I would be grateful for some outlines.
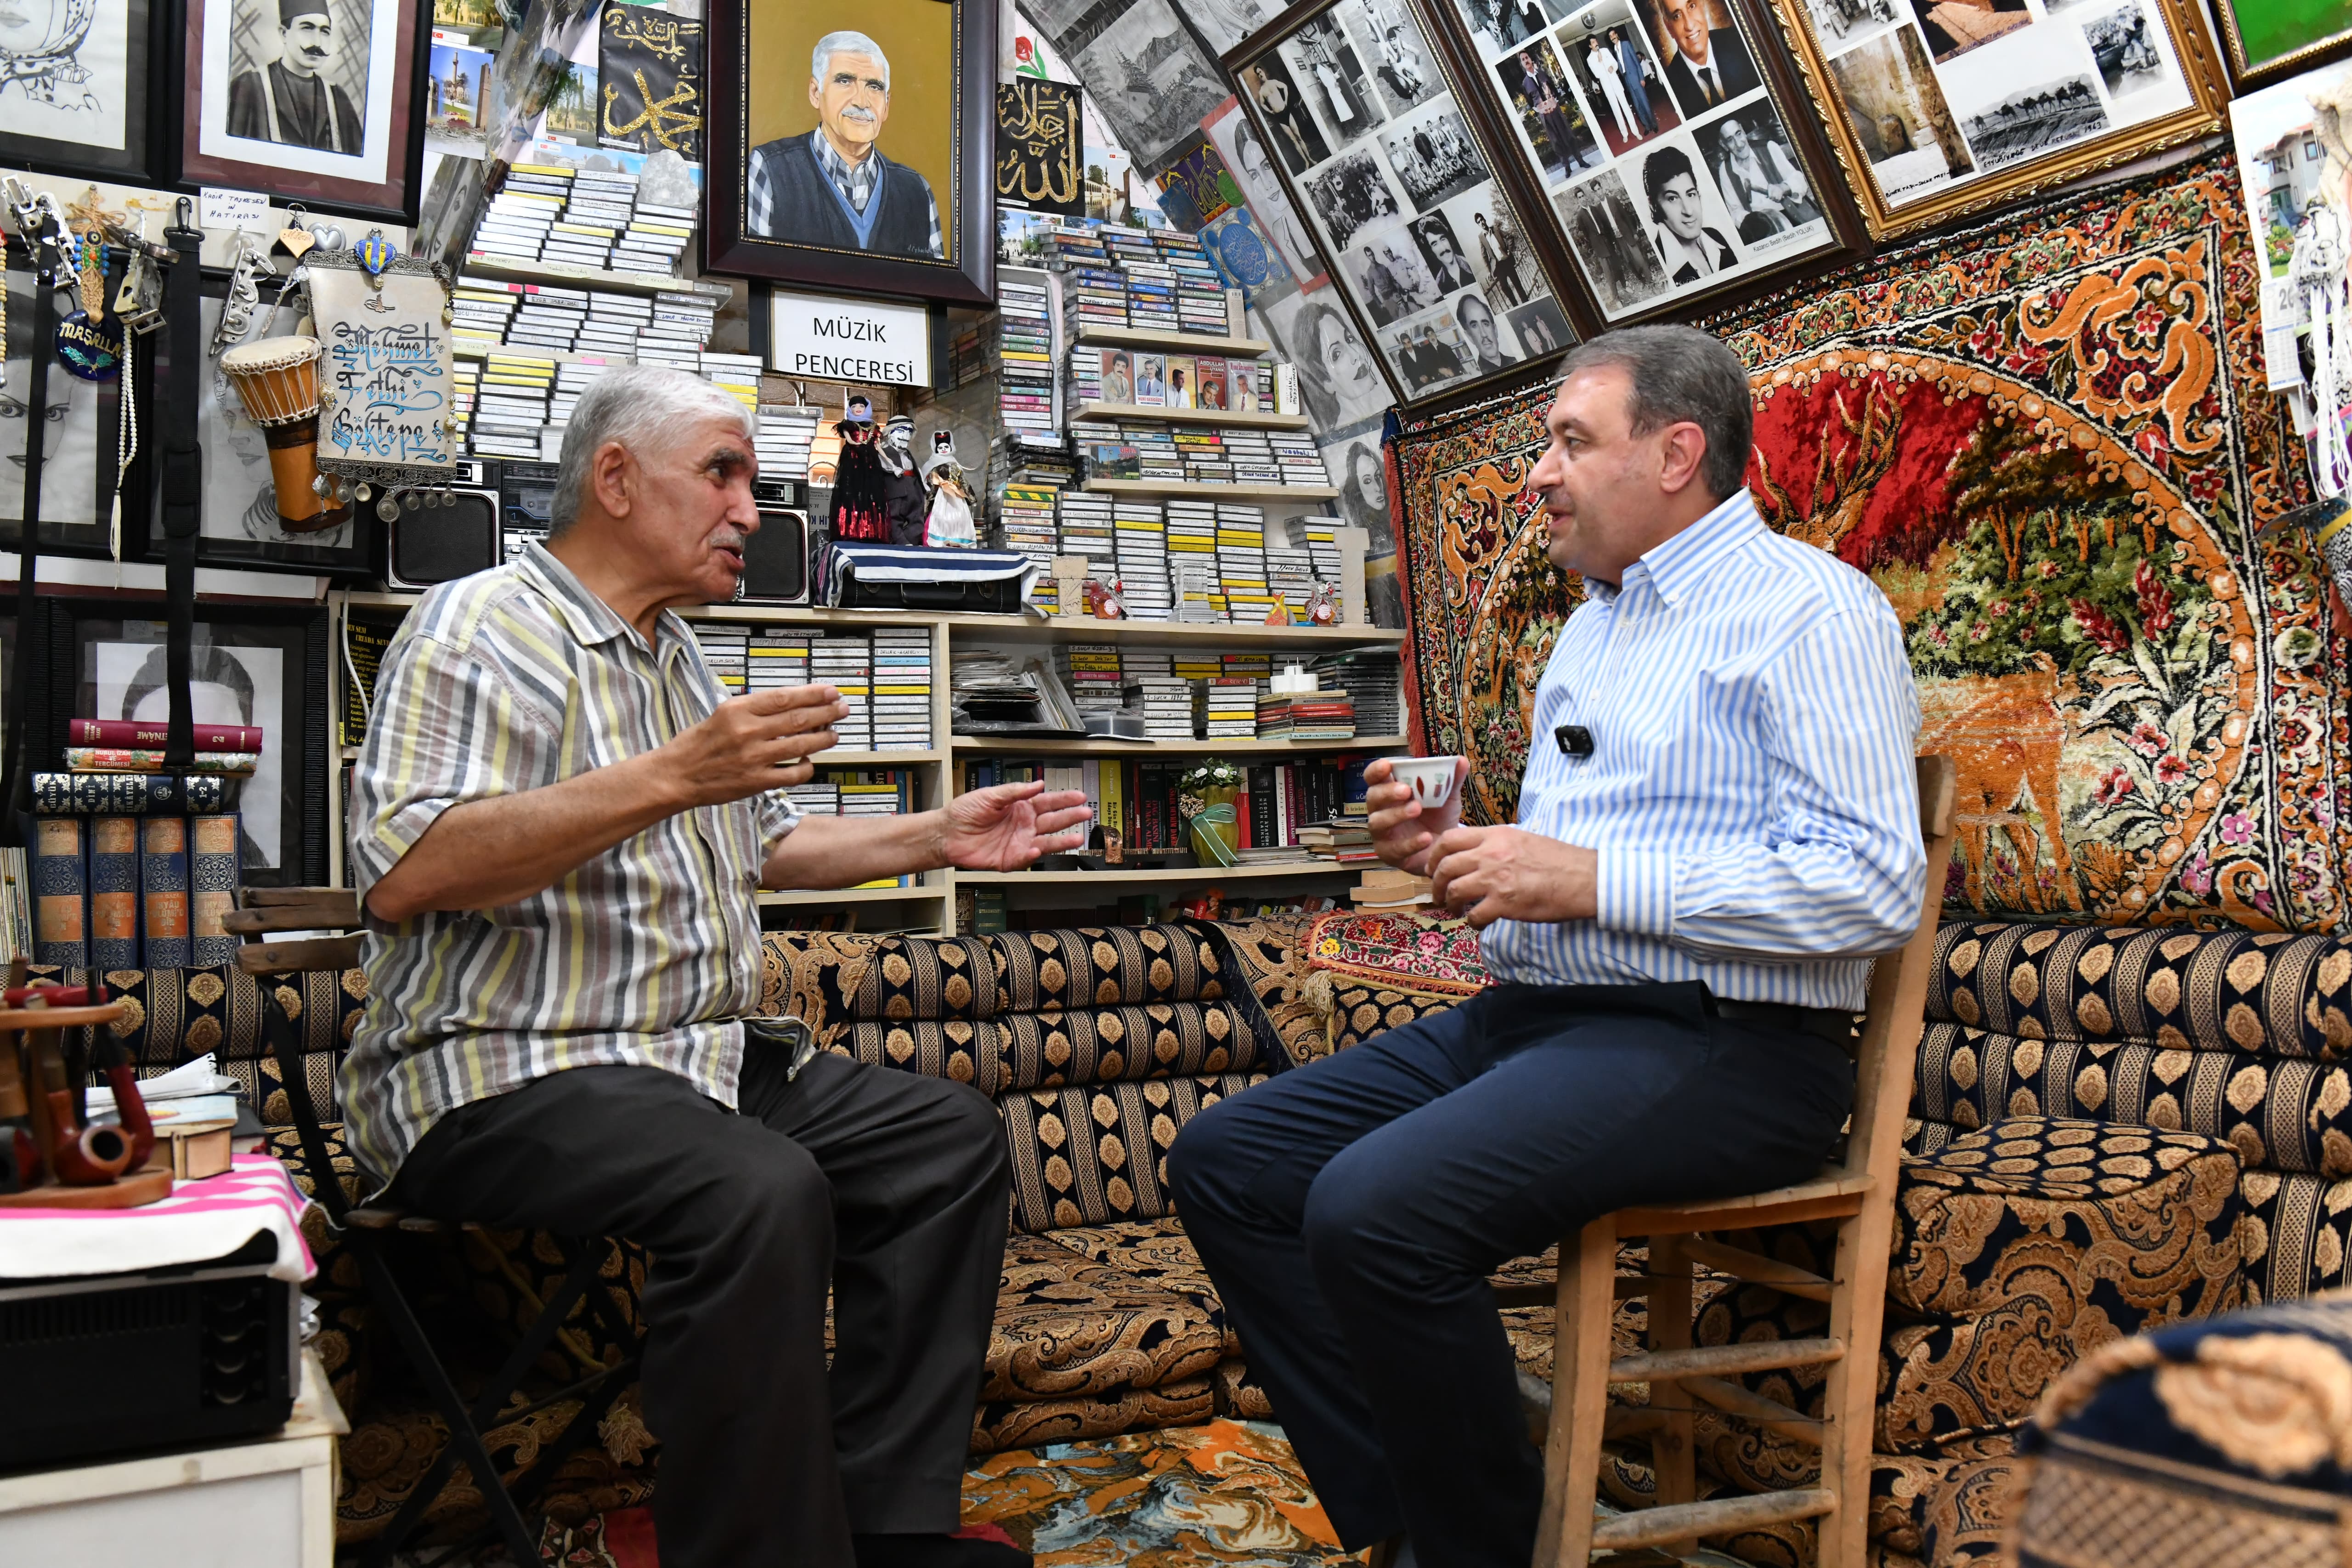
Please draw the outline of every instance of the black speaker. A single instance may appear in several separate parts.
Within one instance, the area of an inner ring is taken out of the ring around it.
[[[483,485],[483,471],[479,464],[467,464],[469,484],[461,484],[449,490],[454,504],[401,511],[386,528],[384,582],[394,590],[420,590],[498,565],[504,558],[499,497]]]
[[[763,507],[759,510],[762,526],[745,543],[745,570],[736,595],[737,603],[803,605],[809,602],[808,525],[805,511]]]

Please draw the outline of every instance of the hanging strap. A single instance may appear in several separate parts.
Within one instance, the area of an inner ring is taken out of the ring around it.
[[[37,561],[47,422],[46,418],[49,351],[56,328],[56,306],[51,275],[38,248],[29,246],[34,274],[25,463],[19,542],[19,581],[16,611],[16,671],[8,694],[5,821],[0,819],[0,843],[13,847],[24,846],[24,826],[32,807],[30,739],[28,734],[29,690],[35,681],[35,649],[45,642],[37,628]]]
[[[161,517],[165,546],[169,726],[163,767],[169,773],[186,772],[194,760],[191,689],[191,644],[195,591],[195,553],[201,521],[202,461],[197,438],[197,408],[205,390],[205,358],[201,340],[201,230],[189,226],[190,204],[183,197],[175,223],[163,233],[173,254],[165,278],[165,306],[170,369],[168,387],[160,387],[154,406],[161,425]]]

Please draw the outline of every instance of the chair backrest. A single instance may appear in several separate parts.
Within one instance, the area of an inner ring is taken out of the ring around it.
[[[244,906],[223,916],[222,925],[227,932],[247,938],[267,933],[311,931],[352,931],[362,923],[356,893],[352,889],[331,888],[248,889],[240,893]],[[357,966],[361,938],[353,933],[281,942],[247,942],[238,949],[237,966],[249,974],[265,975],[303,971],[342,970]]]
[[[1927,869],[1920,918],[1913,935],[1901,949],[1879,958],[1874,966],[1856,1051],[1856,1087],[1842,1173],[1848,1176],[1891,1173],[1900,1158],[1902,1124],[1910,1100],[1948,861],[1953,847],[1956,770],[1948,756],[1930,755],[1917,758],[1916,768]]]

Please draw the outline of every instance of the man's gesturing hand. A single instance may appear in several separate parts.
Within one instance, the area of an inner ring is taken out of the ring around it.
[[[708,718],[676,736],[659,750],[663,770],[692,806],[722,805],[766,791],[807,782],[814,772],[807,758],[837,743],[830,726],[848,710],[832,686],[805,686],[757,692],[723,700]]]
[[[1083,791],[1045,792],[1043,782],[1034,781],[974,789],[950,800],[944,812],[942,858],[958,868],[1009,871],[1024,868],[1042,855],[1074,850],[1086,844],[1091,813]]]
[[[1469,774],[1468,759],[1457,759],[1454,788],[1442,806],[1423,807],[1409,786],[1394,779],[1391,759],[1376,759],[1366,770],[1368,821],[1376,854],[1388,864],[1418,875],[1427,875],[1426,852],[1436,838],[1459,824],[1463,787]]]
[[[1427,850],[1433,900],[1481,929],[1503,918],[1539,923],[1596,916],[1597,856],[1592,849],[1566,843],[1513,826],[1452,827]]]

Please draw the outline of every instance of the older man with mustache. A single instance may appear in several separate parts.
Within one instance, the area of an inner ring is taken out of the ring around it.
[[[880,47],[862,32],[836,31],[819,40],[813,49],[809,100],[819,114],[818,128],[806,135],[776,139],[754,148],[747,162],[746,232],[752,236],[887,256],[936,258],[944,255],[935,196],[923,175],[882,155],[877,144],[890,110],[890,66]]]
[[[350,1143],[372,1180],[422,1213],[507,1227],[634,1238],[648,1250],[643,1415],[663,1448],[654,1516],[664,1568],[1026,1568],[1025,1552],[957,1537],[961,1473],[1003,1262],[1010,1161],[994,1108],[969,1086],[800,1052],[746,1020],[761,996],[758,888],[838,888],[944,865],[1010,870],[1078,842],[1085,796],[1027,784],[974,791],[928,813],[880,819],[799,816],[782,789],[808,779],[845,707],[824,685],[725,698],[675,607],[730,599],[754,530],[752,428],[743,407],[718,387],[669,370],[609,372],[583,395],[568,425],[546,546],[427,594],[385,656],[369,739],[353,775],[352,862],[367,920],[369,999],[341,1084]],[[829,1371],[824,1331],[829,1284],[837,1339]]]
[[[299,146],[348,155],[358,155],[363,149],[362,121],[347,93],[321,77],[338,47],[326,0],[280,0],[281,57],[259,69],[241,73],[231,81],[226,126],[228,135]]]

